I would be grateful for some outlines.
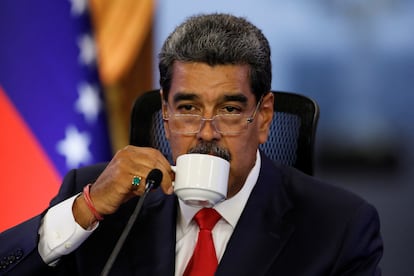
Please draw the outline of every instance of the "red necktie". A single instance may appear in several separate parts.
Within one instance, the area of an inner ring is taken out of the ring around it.
[[[213,276],[217,268],[218,262],[216,254],[213,240],[211,232],[215,225],[222,216],[215,210],[211,208],[202,208],[194,217],[194,219],[199,226],[200,230],[199,231],[197,243],[195,247],[193,255],[190,260],[184,272],[183,276]]]

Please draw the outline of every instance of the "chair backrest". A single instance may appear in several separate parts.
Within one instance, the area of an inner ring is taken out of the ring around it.
[[[265,144],[260,145],[260,149],[269,157],[276,162],[295,167],[300,170],[308,174],[312,175],[314,170],[314,145],[316,129],[319,116],[319,108],[316,102],[310,98],[297,94],[287,92],[273,91],[275,97],[274,108],[275,113],[273,119],[268,140]],[[161,111],[161,102],[159,90],[152,90],[137,98],[134,104],[131,116],[130,137],[130,144],[136,146],[153,147],[158,149],[172,162],[170,146],[164,135],[163,123]]]

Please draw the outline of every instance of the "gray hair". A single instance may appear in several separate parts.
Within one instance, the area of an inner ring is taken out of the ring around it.
[[[192,16],[174,30],[168,37],[164,43],[159,55],[160,85],[164,92],[165,99],[167,99],[171,84],[173,63],[176,61],[185,62],[199,62],[206,63],[211,66],[218,65],[249,65],[250,72],[250,82],[251,88],[257,100],[264,94],[270,91],[272,74],[271,70],[270,49],[268,41],[263,34],[261,30],[243,18],[227,14],[213,14]]]

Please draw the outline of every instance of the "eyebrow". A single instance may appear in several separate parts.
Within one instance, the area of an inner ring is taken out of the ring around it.
[[[193,93],[189,93],[179,92],[173,96],[173,102],[176,103],[180,101],[187,100],[194,100],[199,98],[199,96]]]
[[[236,94],[234,94],[224,95],[223,98],[224,101],[233,101],[243,103],[247,103],[248,99],[244,94],[240,93]]]
[[[221,100],[223,102],[233,101],[237,102],[244,103],[244,104],[248,102],[248,98],[243,94],[242,93],[234,94],[229,94],[222,95]],[[201,98],[196,94],[194,93],[179,92],[173,96],[173,102],[176,103],[183,100],[193,100]]]

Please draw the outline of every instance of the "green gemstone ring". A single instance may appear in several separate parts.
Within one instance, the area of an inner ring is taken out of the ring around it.
[[[135,176],[132,178],[132,182],[131,183],[133,187],[133,189],[138,189],[139,186],[141,182],[142,178],[139,176]]]

